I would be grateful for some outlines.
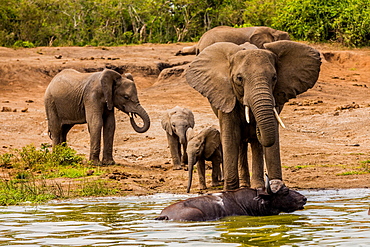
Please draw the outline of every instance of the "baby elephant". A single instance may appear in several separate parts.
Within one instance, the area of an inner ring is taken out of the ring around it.
[[[186,136],[187,136],[188,143],[186,151],[188,156],[189,176],[187,191],[189,194],[192,182],[193,167],[197,163],[198,172],[199,178],[200,189],[202,190],[206,189],[205,170],[206,166],[205,161],[212,161],[212,186],[218,186],[222,176],[221,171],[222,155],[220,135],[220,132],[216,129],[212,127],[207,127],[197,134],[195,134],[192,128],[188,128]]]
[[[276,193],[271,193],[268,178],[267,181],[266,193],[259,193],[256,189],[246,188],[242,188],[232,191],[226,191],[218,193],[209,194],[181,201],[171,205],[162,210],[161,215],[155,219],[158,220],[194,221],[207,221],[220,219],[229,216],[247,215],[252,216],[262,216],[277,215],[281,212],[289,213],[294,211],[303,209],[307,201],[306,197],[299,193],[289,189],[283,185]]]
[[[195,124],[194,120],[194,116],[191,110],[177,106],[173,108],[168,110],[167,110],[163,117],[161,122],[162,128],[166,131],[168,143],[170,149],[173,165],[175,170],[181,169],[181,165],[184,165],[188,163],[186,152],[187,142],[186,136],[186,132],[188,128],[193,128]],[[180,151],[182,146],[183,152]]]

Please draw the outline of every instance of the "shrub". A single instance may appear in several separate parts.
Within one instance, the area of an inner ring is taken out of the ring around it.
[[[273,18],[272,27],[289,32],[295,39],[318,42],[329,41],[338,41],[347,46],[362,46],[369,45],[370,31],[370,0],[345,0],[341,1],[333,0],[287,0],[284,4],[280,4],[277,8],[278,15]]]

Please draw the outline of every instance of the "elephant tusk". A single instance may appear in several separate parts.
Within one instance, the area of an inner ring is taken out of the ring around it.
[[[248,124],[250,123],[249,108],[248,106],[245,106],[245,112],[246,120]]]
[[[280,125],[284,128],[286,128],[281,118],[280,118],[278,113],[275,107],[274,106],[273,110],[276,118]]]

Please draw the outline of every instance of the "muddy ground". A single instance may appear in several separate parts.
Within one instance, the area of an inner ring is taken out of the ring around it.
[[[187,84],[179,69],[172,68],[166,77],[159,76],[161,70],[170,66],[185,64],[193,60],[195,56],[173,56],[177,51],[188,44],[146,44],[142,45],[114,47],[62,47],[58,48],[42,47],[27,49],[0,48],[0,110],[5,110],[0,115],[0,154],[31,144],[40,147],[41,143],[51,143],[47,133],[47,125],[43,103],[43,94],[52,77],[63,68],[73,68],[83,72],[92,72],[101,70],[106,67],[113,68],[132,73],[138,88],[140,101],[151,117],[151,128],[145,134],[138,134],[131,128],[127,116],[121,112],[116,112],[117,124],[114,147],[115,166],[101,168],[109,172],[101,177],[107,180],[124,194],[143,194],[161,192],[185,193],[188,175],[185,170],[173,170],[165,133],[160,124],[161,115],[168,109],[177,105],[191,109],[195,116],[195,130],[199,131],[203,127],[214,125],[218,126],[218,121],[214,115],[207,100]],[[349,50],[331,45],[312,45],[322,53],[322,63],[320,77],[314,88],[292,100],[286,105],[281,114],[282,119],[287,127],[281,130],[281,153],[284,179],[287,186],[298,189],[321,188],[358,188],[368,187],[370,182],[370,168],[363,161],[370,160],[370,49],[355,49]],[[80,153],[89,155],[89,137],[86,124],[73,127],[68,137],[68,144]],[[7,177],[10,170],[0,167],[1,177]],[[192,192],[198,192],[197,174],[195,175]],[[209,185],[211,170],[206,171]],[[207,191],[219,190],[221,188],[212,188]]]

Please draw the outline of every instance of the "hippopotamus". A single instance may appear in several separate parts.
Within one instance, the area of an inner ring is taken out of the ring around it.
[[[194,221],[208,221],[220,219],[229,216],[237,216],[241,215],[256,216],[262,216],[277,215],[282,212],[289,213],[294,211],[303,209],[307,199],[305,196],[296,191],[290,189],[283,184],[280,187],[275,193],[271,192],[270,183],[267,178],[267,185],[264,191],[250,188],[241,188],[234,190],[217,193],[212,193],[180,201],[169,206],[163,209],[160,215],[155,220]]]

